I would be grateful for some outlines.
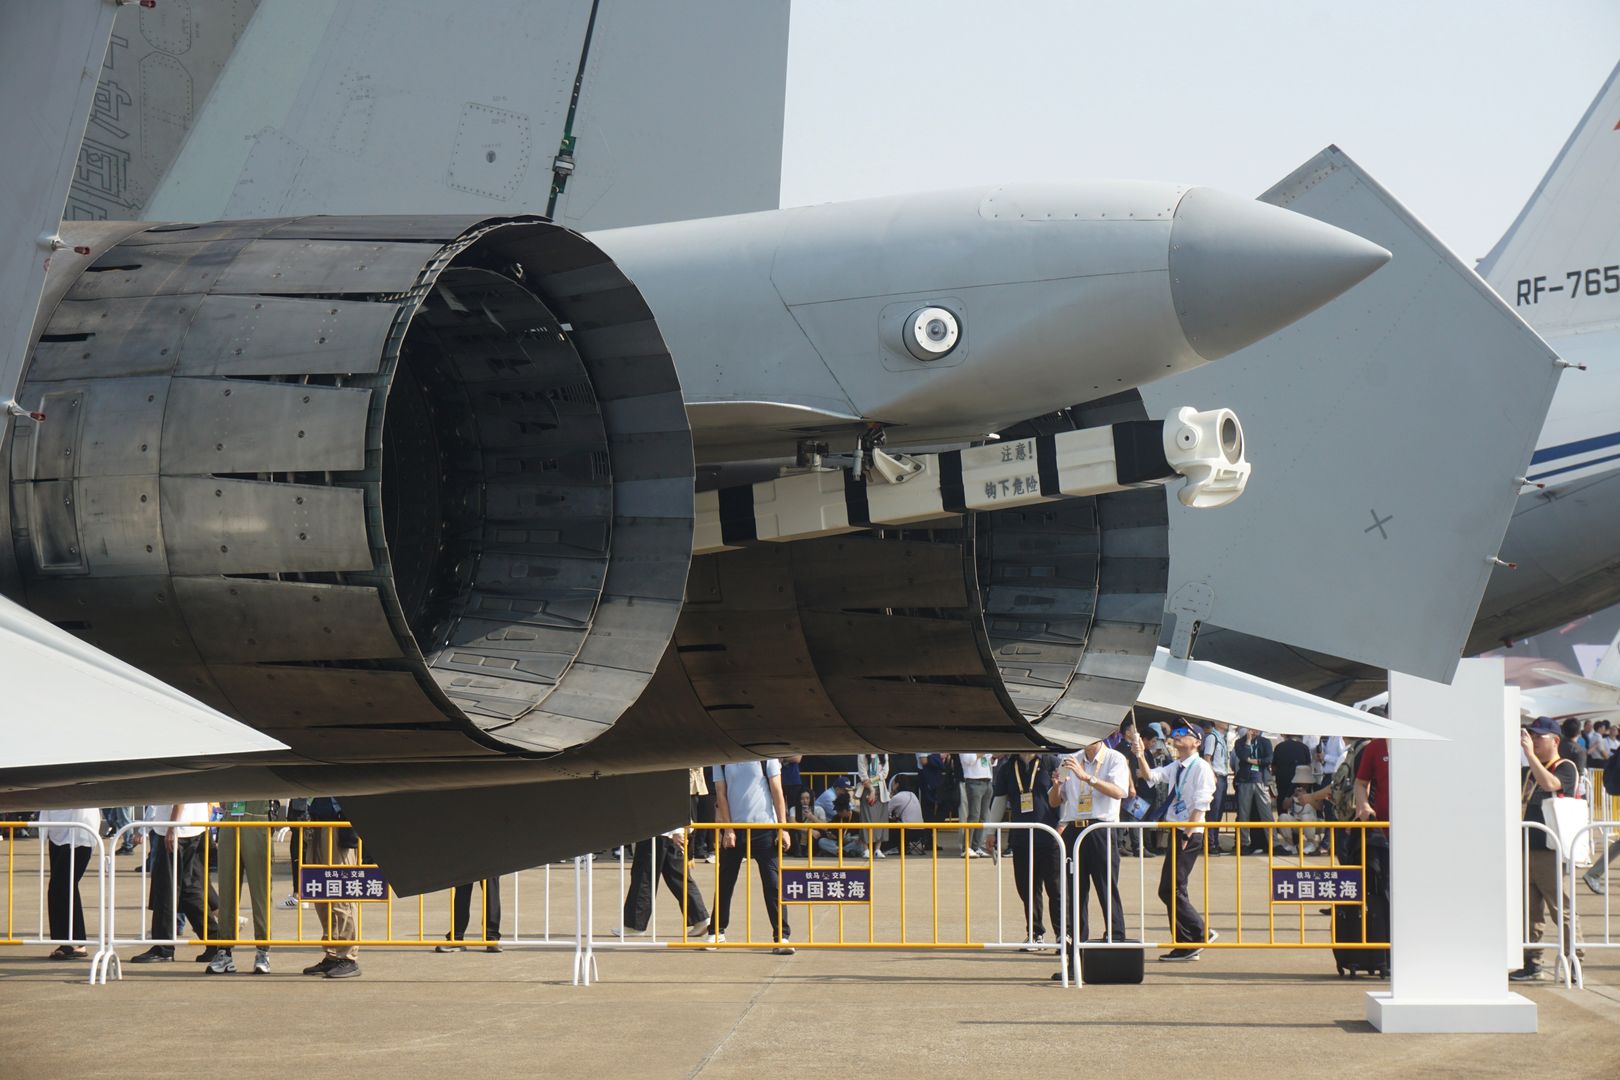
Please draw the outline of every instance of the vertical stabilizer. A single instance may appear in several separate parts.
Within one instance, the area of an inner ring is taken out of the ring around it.
[[[1604,653],[1592,674],[1593,680],[1620,686],[1620,632],[1615,638]]]
[[[149,209],[148,217],[168,219],[254,218],[316,213],[550,213],[574,229],[594,229],[776,208],[779,191],[789,7],[787,0],[699,0],[678,4],[636,4],[618,0],[484,0],[472,5],[432,0],[263,0]]]
[[[1478,267],[1479,273],[1545,338],[1620,326],[1620,68],[1616,66],[1554,162],[1510,228]]]
[[[16,389],[43,287],[50,248],[46,241],[57,234],[69,184],[96,88],[96,75],[106,51],[116,8],[102,0],[12,0],[0,6],[0,119],[0,400],[10,399]]]
[[[1556,382],[1555,354],[1482,282],[1349,157],[1330,147],[1265,194],[1263,200],[1347,229],[1392,251],[1390,264],[1316,312],[1241,352],[1143,388],[1151,415],[1180,400],[1219,401],[1242,415],[1254,472],[1243,499],[1223,510],[1190,512],[1172,505],[1170,606],[1179,634],[1193,621],[1443,682],[1453,673],[1497,554]]]

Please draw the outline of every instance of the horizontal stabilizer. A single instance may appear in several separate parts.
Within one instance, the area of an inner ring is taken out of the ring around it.
[[[1180,655],[1191,623],[1209,624],[1437,681],[1450,680],[1479,605],[1557,381],[1555,354],[1481,280],[1340,150],[1329,147],[1272,189],[1264,200],[1347,229],[1390,250],[1392,261],[1355,288],[1294,325],[1219,362],[1151,384],[1142,391],[1151,415],[1184,400],[1217,401],[1242,416],[1254,471],[1243,499],[1223,510],[1193,513],[1172,503],[1170,611],[1177,619],[1175,649]]]
[[[6,599],[0,599],[0,681],[7,689],[7,706],[0,746],[0,771],[54,765],[251,753],[286,749],[285,745],[206,706],[170,686],[90,646]]]
[[[1159,648],[1138,704],[1183,716],[1219,721],[1278,734],[1371,737],[1431,738],[1428,734],[1384,718],[1210,662],[1176,659],[1165,648]]]
[[[1532,669],[1536,674],[1555,679],[1588,692],[1594,699],[1607,698],[1610,704],[1620,701],[1620,686],[1597,679],[1588,678],[1555,668],[1537,668]]]

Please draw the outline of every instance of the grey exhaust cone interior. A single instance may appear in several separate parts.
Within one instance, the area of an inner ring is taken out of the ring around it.
[[[1188,344],[1208,361],[1234,352],[1298,320],[1350,289],[1391,259],[1389,251],[1354,234],[1289,210],[1205,188],[1193,188],[1183,196],[1173,216],[1169,264],[1174,305]]]

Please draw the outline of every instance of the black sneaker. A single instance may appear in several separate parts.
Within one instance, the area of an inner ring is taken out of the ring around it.
[[[503,947],[497,942],[485,946],[484,952],[489,953],[494,953],[498,954],[504,952]]]
[[[164,946],[152,946],[142,952],[131,957],[129,962],[139,964],[158,962],[173,962],[175,957],[173,948]]]
[[[303,969],[301,973],[305,975],[318,976],[323,975],[340,962],[337,957],[326,955],[319,962]]]
[[[1157,959],[1162,962],[1183,962],[1196,960],[1201,953],[1201,949],[1178,948],[1159,956]]]
[[[325,973],[324,978],[335,979],[358,977],[361,973],[358,963],[352,959],[338,959]]]
[[[1549,978],[1548,974],[1540,965],[1532,963],[1510,973],[1508,977],[1512,982],[1533,982],[1544,981]]]
[[[221,951],[220,947],[212,946],[207,946],[202,953],[194,957],[195,962],[204,963],[210,963],[214,961]]]

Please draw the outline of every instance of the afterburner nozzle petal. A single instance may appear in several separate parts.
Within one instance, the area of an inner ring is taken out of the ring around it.
[[[1389,251],[1350,232],[1279,207],[1206,188],[1192,188],[1182,197],[1173,216],[1169,262],[1172,297],[1182,330],[1192,348],[1208,361],[1228,355],[1285,327],[1341,295],[1390,260]]]

